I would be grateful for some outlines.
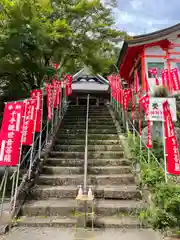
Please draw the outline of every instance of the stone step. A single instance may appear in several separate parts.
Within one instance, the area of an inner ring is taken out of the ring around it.
[[[98,107],[94,106],[96,107],[89,107],[89,112],[99,112],[99,110],[103,111],[104,112],[109,112],[109,109],[106,107],[104,107],[100,106],[102,107]],[[79,108],[69,108],[68,107],[67,112],[86,112],[87,110],[86,106],[85,108],[81,108],[77,107]]]
[[[82,202],[77,205],[77,203],[75,199],[50,199],[49,201],[45,200],[37,200],[31,201],[26,204],[22,207],[22,215],[27,216],[66,216],[71,218],[76,212],[79,213],[83,213],[84,211],[84,202]],[[97,199],[99,200],[95,200],[95,215],[112,216],[122,214],[122,213],[135,214],[141,209],[143,209],[143,202],[141,201],[129,200],[101,200]],[[90,213],[91,209],[91,205],[92,204],[88,203],[88,210]]]
[[[65,123],[65,121],[61,123],[60,128],[60,129],[64,128],[63,129],[71,128],[75,126],[77,126],[78,129],[85,129],[86,125],[86,121],[66,121]],[[113,122],[109,121],[102,121],[100,122],[96,121],[92,120],[94,121],[89,121],[88,123],[88,127],[91,128],[92,128],[91,126],[95,127],[96,129],[99,125],[102,128],[106,129],[107,124],[109,127],[110,128],[115,128],[115,126]]]
[[[22,216],[17,222],[17,227],[35,227],[39,228],[44,227],[61,227],[66,228],[74,227],[77,223],[77,218],[74,217],[68,218],[69,217],[52,216],[45,217],[43,216],[27,217],[29,216]],[[102,228],[100,229],[107,228],[114,228],[133,229],[138,228],[142,227],[142,226],[139,220],[134,216],[106,216],[104,217],[99,217],[95,218],[94,225],[95,228]]]
[[[131,166],[132,162],[129,160],[121,158],[122,159],[88,159],[88,166]],[[50,159],[46,160],[46,164],[48,164],[52,166],[77,166],[75,167],[82,166],[80,167],[84,166],[84,159],[74,159],[70,158],[66,159],[58,158],[48,158]]]
[[[94,152],[90,151],[92,152],[88,152],[88,159],[92,159],[97,158],[102,159],[111,158],[116,159],[123,158],[124,156],[124,152],[122,151],[102,151]],[[79,158],[84,159],[85,153],[83,152],[71,152],[54,151],[50,152],[50,157],[54,157],[65,158]]]
[[[92,140],[118,140],[118,135],[116,134],[88,134],[88,141],[89,139]],[[56,138],[65,139],[85,139],[85,134],[69,134],[65,133],[67,134],[62,134],[58,136],[56,136]]]
[[[111,116],[101,116],[103,117],[97,116],[89,116],[88,120],[91,121],[100,121],[98,122],[103,121],[113,121]],[[62,120],[69,122],[73,122],[71,121],[76,122],[77,120],[80,121],[86,121],[86,116],[73,116],[75,117],[71,116],[67,116]]]
[[[94,108],[89,108],[89,112],[90,114],[93,113],[101,113],[99,114],[103,113],[107,113],[108,115],[109,111],[108,108],[100,108],[92,109]],[[87,109],[86,108],[81,108],[83,109],[68,109],[66,113],[68,114],[85,113],[86,115]]]
[[[89,118],[93,118],[98,119],[96,118],[101,119],[108,118],[112,120],[112,116],[108,113],[109,114],[103,113],[100,114],[98,113],[94,114],[89,114],[88,116]],[[86,119],[86,113],[84,114],[75,114],[77,115],[73,114],[67,114],[65,117],[65,119],[77,119],[75,118],[82,119]]]
[[[108,108],[98,108],[92,109],[94,108],[89,108],[89,113],[109,113],[109,112]],[[76,113],[74,114],[79,113],[86,113],[87,111],[87,109],[85,108],[81,108],[83,109],[68,109],[66,113],[68,114],[71,113],[71,114]]]
[[[111,116],[110,112],[108,111],[104,111],[100,110],[94,111],[90,110],[88,114],[90,116],[96,116],[94,117],[98,116],[103,117],[104,115],[107,116]],[[65,117],[72,116],[70,117],[82,116],[86,117],[87,113],[87,111],[67,111]]]
[[[110,115],[110,113],[108,109],[100,109],[92,110],[94,109],[89,109],[89,115],[92,114],[97,114],[102,115],[103,113],[109,115]],[[87,111],[87,109],[83,109],[78,111],[77,109],[75,110],[67,110],[66,114],[69,115],[73,115],[71,116],[81,114],[86,115]]]
[[[102,129],[96,128],[94,129],[88,129],[88,134],[117,134],[117,130],[115,129]],[[73,128],[75,129],[60,129],[57,134],[57,135],[62,134],[82,134],[84,133],[85,135],[86,130],[84,129],[79,129]]]
[[[104,118],[105,119],[95,118],[97,119],[93,118],[89,118],[88,120],[89,124],[107,124],[105,125],[110,124],[114,124],[112,118],[111,119],[109,118],[110,119]],[[62,124],[65,123],[74,124],[78,123],[79,124],[84,124],[86,123],[86,119],[84,118],[85,119],[71,118],[64,118],[62,122]]]
[[[106,118],[108,119],[104,118],[105,119],[99,118],[92,118],[92,117],[88,119],[88,123],[91,124],[95,123],[95,124],[99,123],[97,124],[103,124],[103,123],[107,125],[110,124],[114,125],[114,123],[112,119],[113,118]],[[79,124],[77,123],[82,123],[82,124],[86,123],[86,118],[63,118],[62,123],[62,124],[66,123],[70,124],[75,123]]]
[[[92,117],[90,116],[94,117],[98,117],[98,116],[102,118],[104,116],[112,117],[110,116],[112,115],[108,112],[99,110],[100,111],[93,112],[89,112],[89,115],[87,116]],[[68,117],[85,117],[86,119],[87,114],[86,110],[85,112],[81,112],[75,111],[73,112],[67,112],[67,115],[66,113],[65,118]]]
[[[130,184],[134,184],[134,178],[133,174],[122,174],[102,175],[95,175],[89,174],[87,180],[87,184],[90,185],[113,185]],[[84,176],[83,174],[79,174],[75,175],[76,174],[70,175],[59,175],[61,174],[51,175],[43,174],[39,176],[39,184],[46,185],[54,185],[52,186],[61,185],[65,185],[63,186],[72,185],[81,185],[83,182]]]
[[[103,175],[110,174],[125,174],[132,173],[131,168],[130,166],[108,166],[102,167],[104,166],[94,167],[89,167],[89,165],[87,170],[89,175],[90,174],[105,174]],[[53,166],[44,166],[43,169],[43,174],[79,174],[83,174],[84,172],[84,166],[80,167],[74,166],[76,167]]]
[[[85,129],[86,126],[84,122],[84,125],[80,124],[73,124],[65,123],[60,125],[60,129],[58,130],[65,129]],[[116,129],[115,125],[113,124],[109,125],[111,124],[108,124],[104,125],[98,125],[98,129],[114,129],[112,130]],[[97,128],[97,125],[95,124],[89,124],[88,126],[89,130],[92,129]]]
[[[85,109],[86,110],[87,109],[86,105],[77,105],[79,106],[75,105],[70,105],[68,108],[68,110],[78,110]],[[94,110],[99,109],[97,110],[102,109],[107,109],[109,108],[105,105],[99,105],[101,106],[94,105],[90,105],[89,108],[90,109]]]
[[[26,216],[21,216],[17,221],[17,227],[64,227],[62,228],[66,227],[69,228],[74,227],[77,222],[77,219],[74,217],[68,218],[68,217],[46,216],[34,216],[30,217]]]
[[[137,200],[141,199],[141,194],[139,190],[138,192],[136,185],[127,185],[115,186],[101,185],[94,188],[95,189],[92,188],[93,193],[95,194],[95,198],[111,199],[132,200]],[[59,198],[57,199],[64,198],[71,198],[75,199],[78,193],[78,187],[74,185],[64,186],[48,186],[40,185],[35,187],[32,191],[32,198],[37,200],[40,199]]]
[[[56,138],[56,144],[71,145],[84,145],[85,147],[85,138],[83,139],[64,139]],[[88,145],[110,145],[114,144],[113,145],[117,144],[120,145],[120,144],[119,140],[103,140],[95,139],[97,140],[89,139],[88,140]]]
[[[121,216],[101,216],[96,218],[95,223],[97,227],[104,228],[118,228],[129,229],[133,229],[142,227],[142,225],[140,221],[139,221],[137,217],[133,216],[123,216],[119,215]]]
[[[89,145],[88,143],[88,151],[122,151],[122,146],[118,145],[119,144],[115,145]],[[54,146],[54,150],[57,151],[76,151],[80,152],[80,151],[84,152],[85,150],[85,144],[79,145],[63,145],[57,144]]]

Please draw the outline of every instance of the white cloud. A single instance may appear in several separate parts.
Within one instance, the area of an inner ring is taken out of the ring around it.
[[[142,8],[142,1],[140,0],[132,0],[130,3],[132,7],[134,10],[138,10]]]
[[[121,30],[127,31],[132,35],[137,35],[151,32],[171,26],[176,24],[180,22],[180,17],[179,13],[180,5],[180,1],[175,0],[171,0],[168,5],[167,0],[150,0],[152,1],[144,0],[119,0],[119,8],[115,11],[116,26]]]
[[[135,21],[136,17],[131,14],[130,14],[126,12],[121,12],[123,11],[120,12],[121,16],[120,17],[122,21],[127,23],[131,23]]]

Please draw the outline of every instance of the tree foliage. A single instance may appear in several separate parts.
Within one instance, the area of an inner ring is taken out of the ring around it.
[[[100,0],[9,0],[1,0],[0,5],[1,12],[0,15],[0,81],[1,89],[8,93],[9,98],[16,98],[22,97],[27,94],[34,84],[41,86],[43,82],[43,78],[46,72],[47,67],[53,61],[60,63],[60,68],[64,71],[75,72],[85,65],[90,66],[96,72],[101,73],[107,70],[114,60],[116,53],[111,40],[120,36],[124,37],[126,33],[115,30],[112,16],[112,12],[115,2],[114,0],[106,0],[106,4],[102,4]]]

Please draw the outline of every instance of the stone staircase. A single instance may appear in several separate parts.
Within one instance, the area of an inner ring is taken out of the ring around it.
[[[72,227],[78,221],[74,215],[76,204],[75,197],[77,196],[78,186],[83,183],[84,159],[85,133],[86,106],[70,106],[62,123],[56,137],[56,142],[44,167],[38,181],[38,185],[33,188],[32,195],[23,207],[21,213],[21,217],[18,226],[55,226]],[[92,186],[95,196],[95,226],[100,227],[135,227],[139,226],[139,222],[136,217],[136,213],[142,206],[141,196],[135,185],[134,178],[130,161],[124,158],[123,150],[118,138],[117,132],[108,109],[106,106],[90,106],[89,115],[88,153],[88,185]],[[77,211],[84,211],[80,205]]]

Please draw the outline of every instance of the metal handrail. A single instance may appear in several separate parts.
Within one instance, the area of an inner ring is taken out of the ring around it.
[[[142,144],[149,152],[149,153],[153,158],[159,166],[160,168],[164,169],[162,165],[161,165],[156,157],[150,149],[147,149],[146,145],[142,139],[142,137],[141,137],[139,132],[137,130],[133,124],[129,119],[128,122],[131,126],[135,132]]]
[[[5,195],[7,184],[8,171],[9,167],[7,167],[6,166],[4,175],[0,185],[0,194],[2,191],[2,196],[0,199],[1,200],[0,207],[0,224],[5,224],[6,226],[9,225],[9,221],[10,217],[12,219],[16,215],[20,208],[23,202],[22,199],[18,202],[19,206],[16,208],[18,197],[22,189],[25,185],[25,183],[29,182],[33,183],[33,181],[29,181],[29,180],[33,180],[28,178],[29,174],[28,174],[31,169],[28,168],[26,173],[24,173],[22,179],[19,178],[19,175],[20,167],[22,163],[20,161],[19,165],[10,176],[10,180],[12,180],[11,196],[9,200],[7,209],[4,209]],[[64,116],[68,106],[67,102],[63,101],[59,113],[60,111],[59,116],[56,115],[60,122],[59,124],[60,124]],[[39,153],[37,152],[34,156],[32,160],[32,167],[36,168],[35,170],[37,170],[36,161],[39,159]],[[23,158],[22,161],[23,162],[27,159],[29,154],[32,147],[31,147]],[[47,143],[46,139],[41,143],[41,148],[39,149],[43,150],[43,146],[44,148]],[[7,212],[8,216],[9,216],[8,219],[3,219],[2,217],[3,212]],[[46,125],[43,127],[42,132],[44,132],[47,126],[47,122]],[[51,134],[49,131],[46,137],[48,139]],[[39,138],[39,136],[37,136],[35,141],[36,143]],[[19,184],[16,184],[16,180],[17,182]],[[56,130],[55,127],[54,130]]]
[[[88,153],[88,127],[89,111],[89,95],[88,93],[87,100],[87,105],[86,120],[86,125],[85,140],[85,148],[84,163],[84,192],[87,193],[87,169]]]

